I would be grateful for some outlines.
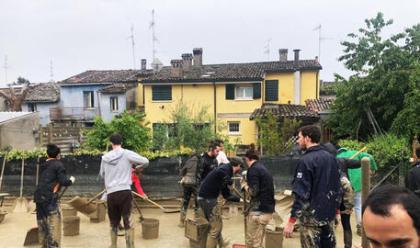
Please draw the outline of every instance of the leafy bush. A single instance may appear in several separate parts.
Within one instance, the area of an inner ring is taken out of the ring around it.
[[[410,149],[408,145],[408,141],[404,138],[401,138],[393,134],[388,133],[384,135],[376,136],[370,139],[369,142],[365,143],[353,140],[340,140],[339,143],[340,146],[351,150],[359,150],[365,146],[367,146],[367,152],[372,155],[377,163],[379,168],[386,168],[394,166],[401,162],[407,162],[410,156]]]
[[[132,150],[147,150],[150,146],[150,130],[142,124],[144,118],[144,114],[131,114],[125,111],[121,114],[113,118],[110,123],[106,123],[99,117],[96,118],[92,129],[88,130],[86,137],[86,141],[83,145],[84,148],[96,149],[104,151],[106,150],[109,143],[109,136],[113,133],[118,133],[122,135],[123,139],[123,147]]]

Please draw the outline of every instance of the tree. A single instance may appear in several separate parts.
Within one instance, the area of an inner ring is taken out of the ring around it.
[[[6,107],[7,105],[9,111],[18,112],[22,111],[22,105],[25,99],[29,89],[30,81],[22,77],[18,77],[17,81],[11,84],[6,92],[6,90],[3,90],[5,91],[0,90],[0,96],[1,96],[5,99]],[[22,87],[18,88],[12,86],[17,86],[15,85],[19,85]]]
[[[94,126],[87,132],[84,146],[88,148],[93,148],[101,150],[107,150],[109,143],[109,136],[113,133],[118,133],[122,135],[123,139],[123,147],[129,149],[136,151],[142,151],[148,149],[150,146],[150,130],[142,124],[144,118],[144,114],[132,114],[125,111],[123,113],[113,118],[110,123],[106,123],[99,117],[95,118]]]
[[[365,21],[366,27],[360,28],[358,34],[351,33],[347,36],[352,40],[342,42],[344,53],[339,59],[349,69],[356,73],[347,79],[338,76],[337,81],[343,81],[337,88],[337,98],[332,108],[334,113],[330,119],[329,124],[332,128],[335,135],[340,136],[350,136],[354,138],[366,138],[371,135],[389,131],[400,112],[408,106],[403,100],[413,89],[410,85],[410,79],[419,66],[420,25],[416,25],[388,38],[383,38],[381,33],[384,28],[392,24],[392,20],[385,20],[382,13],[378,13],[376,17]]]

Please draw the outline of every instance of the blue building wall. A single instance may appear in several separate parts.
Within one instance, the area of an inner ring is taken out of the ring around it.
[[[60,103],[61,107],[84,107],[84,103],[83,94],[84,91],[93,91],[94,93],[94,107],[98,109],[99,103],[98,95],[97,91],[105,87],[110,84],[82,84],[80,85],[73,85],[69,86],[65,85],[60,85],[61,97]]]
[[[36,106],[37,111],[39,114],[39,124],[43,126],[49,125],[47,124],[50,123],[50,108],[54,108],[59,106],[59,103],[33,103],[37,105]],[[30,112],[31,111],[29,108],[28,103],[24,103],[22,106],[22,111],[26,112]]]
[[[115,116],[123,112],[126,108],[126,94],[121,93],[123,94],[100,94],[100,105],[101,115],[104,121],[107,122],[111,121],[114,117]],[[111,111],[111,103],[110,98],[113,97],[118,97],[118,110],[116,111]]]

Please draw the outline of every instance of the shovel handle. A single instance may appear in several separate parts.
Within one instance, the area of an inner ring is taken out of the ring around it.
[[[165,210],[165,208],[157,203],[151,200],[150,199],[140,195],[137,193],[133,191],[132,192],[133,194],[143,199],[144,200],[145,200],[154,205],[158,207],[163,210]]]
[[[106,191],[106,189],[103,190],[90,199],[86,204],[87,205],[94,201],[96,199]]]

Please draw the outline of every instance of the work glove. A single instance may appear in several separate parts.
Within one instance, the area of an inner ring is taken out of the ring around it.
[[[75,181],[75,177],[74,176],[70,176],[69,180],[72,182],[72,185]]]
[[[239,197],[235,195],[231,195],[225,200],[233,202],[240,202],[240,197]]]
[[[242,178],[240,181],[240,185],[242,190],[248,191],[249,187],[247,183],[247,181]]]

